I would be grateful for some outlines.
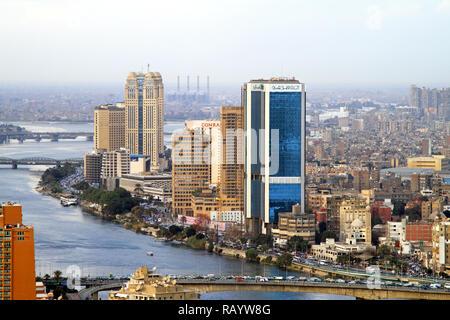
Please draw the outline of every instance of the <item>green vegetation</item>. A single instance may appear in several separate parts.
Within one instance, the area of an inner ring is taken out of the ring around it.
[[[113,191],[107,191],[100,189],[91,187],[82,193],[82,200],[85,200],[102,205],[103,207],[102,212],[108,215],[112,215],[125,213],[130,211],[131,209],[139,204],[139,199],[133,198],[130,193],[126,190],[122,188],[118,188]]]
[[[208,249],[207,247],[208,252],[213,252],[214,246],[214,244],[212,240],[208,240]]]
[[[323,232],[320,236],[320,240],[321,242],[325,242],[327,238],[332,238],[336,240],[337,242],[338,238],[337,240],[337,236],[334,232],[327,230]]]
[[[277,257],[276,264],[279,268],[286,268],[292,264],[292,259],[293,261],[292,255],[288,253],[283,253],[283,254]]]
[[[309,242],[305,240],[303,240],[303,238],[299,236],[292,236],[294,237],[289,238],[287,242],[287,246],[288,250],[292,251],[292,250],[296,251],[307,252],[309,248]]]
[[[272,262],[272,257],[270,256],[265,257],[262,261],[264,262],[262,263],[271,264]]]
[[[392,214],[393,215],[401,216],[405,214],[405,208],[406,204],[404,202],[400,201],[393,200],[392,203],[394,206],[394,208]]]
[[[186,245],[194,249],[204,250],[205,248],[206,241],[204,238],[198,239],[197,236],[190,236],[186,241]]]
[[[252,248],[251,248],[246,251],[246,259],[249,261],[253,262],[257,262],[259,261],[258,252],[256,249]]]
[[[75,173],[76,166],[66,162],[63,166],[57,166],[52,168],[48,168],[41,177],[40,184],[44,189],[48,190],[53,193],[60,193],[63,191],[59,182],[66,177],[71,175]]]

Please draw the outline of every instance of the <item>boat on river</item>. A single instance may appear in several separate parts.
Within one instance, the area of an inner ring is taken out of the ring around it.
[[[150,252],[150,251],[146,253],[148,257],[149,256],[153,256],[153,252]]]
[[[65,207],[73,205],[77,205],[78,204],[78,200],[75,198],[69,198],[61,197],[60,200],[61,201],[61,205],[63,205]]]

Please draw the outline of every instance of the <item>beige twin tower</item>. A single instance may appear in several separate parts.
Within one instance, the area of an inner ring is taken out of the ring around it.
[[[99,106],[95,109],[94,124],[94,142],[96,150],[103,150],[109,152],[124,148],[128,149],[131,154],[145,155],[150,157],[151,165],[152,170],[158,168],[159,155],[164,152],[164,89],[161,75],[157,72],[140,73],[130,72],[127,78],[125,89],[125,102],[114,105]]]

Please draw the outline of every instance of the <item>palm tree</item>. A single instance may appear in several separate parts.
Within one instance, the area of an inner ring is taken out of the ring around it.
[[[187,220],[186,216],[183,215],[181,218],[181,221],[183,225],[183,229],[184,227],[184,226]]]
[[[138,193],[140,196],[143,192],[143,189],[141,184],[136,184],[135,187],[134,192]]]
[[[55,270],[53,274],[54,274],[54,278],[56,282],[59,282],[61,279],[62,272],[59,270]]]
[[[45,274],[43,278],[44,278],[44,280],[48,281],[50,279],[50,275],[49,274]]]

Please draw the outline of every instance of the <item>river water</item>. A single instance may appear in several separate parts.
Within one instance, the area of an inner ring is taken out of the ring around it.
[[[137,267],[144,265],[155,266],[160,274],[208,274],[237,275],[241,274],[252,275],[285,275],[285,272],[274,267],[258,265],[232,258],[222,257],[203,251],[189,249],[155,240],[149,236],[137,234],[111,222],[107,222],[83,212],[79,207],[62,207],[57,199],[39,194],[35,189],[45,167],[41,166],[28,167],[23,166],[14,171],[9,166],[0,166],[0,201],[15,201],[23,206],[23,222],[34,227],[35,235],[36,275],[52,274],[56,270],[64,270],[71,265],[76,265],[81,268],[83,276],[107,276],[111,273],[115,276],[125,276],[135,271]],[[62,140],[58,142],[42,141],[26,141],[22,144],[14,143],[0,145],[0,157],[21,158],[39,156],[61,159],[82,157],[84,152],[92,150],[93,144],[80,137],[76,140]],[[222,292],[201,295],[201,299],[253,299],[257,300],[272,299],[348,299],[348,297],[318,294],[311,294],[264,292]],[[56,131],[79,132],[92,130],[92,124],[42,123],[15,123],[32,131]],[[165,131],[183,128],[183,122],[171,122],[166,125]],[[152,251],[155,255],[150,257],[146,255],[146,251]]]

